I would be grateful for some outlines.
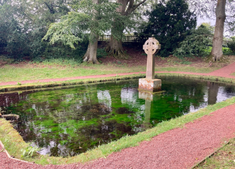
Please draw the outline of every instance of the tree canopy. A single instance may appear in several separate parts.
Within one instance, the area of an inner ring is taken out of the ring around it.
[[[73,5],[73,11],[62,17],[61,20],[52,24],[43,39],[45,40],[49,40],[52,45],[56,42],[61,42],[65,45],[69,45],[71,48],[75,48],[74,44],[83,41],[88,35],[89,39],[89,44],[86,53],[84,57],[84,61],[86,61],[94,63],[98,63],[96,56],[97,50],[98,37],[108,30],[111,29],[113,21],[118,17],[116,10],[118,4],[113,2],[109,2],[108,0],[81,0]]]
[[[184,39],[189,32],[196,27],[196,16],[194,13],[190,12],[188,8],[188,4],[183,0],[170,0],[165,3],[163,2],[159,2],[161,3],[155,5],[151,11],[147,11],[146,15],[148,16],[149,20],[147,24],[140,33],[140,36],[154,36],[161,43],[162,47],[160,51],[160,55],[166,57],[173,52],[174,49],[177,48],[179,43],[184,40]]]
[[[112,24],[112,20],[115,16],[115,13],[113,12],[117,6],[117,4],[108,2],[108,0],[102,0],[99,4],[95,4],[90,0],[82,0],[73,6],[74,10],[65,15],[61,17],[60,21],[51,24],[46,34],[42,40],[47,40],[49,39],[51,44],[60,41],[66,45],[68,45],[72,48],[75,48],[74,44],[82,41],[92,32],[98,35],[102,35],[107,30],[111,28]],[[91,41],[94,37],[90,37]]]

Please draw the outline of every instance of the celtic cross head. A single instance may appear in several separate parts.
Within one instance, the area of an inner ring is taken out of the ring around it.
[[[161,46],[158,40],[157,40],[153,37],[152,37],[148,38],[148,39],[143,46],[143,48],[146,54],[149,55],[153,55],[156,51],[158,52],[161,48]]]

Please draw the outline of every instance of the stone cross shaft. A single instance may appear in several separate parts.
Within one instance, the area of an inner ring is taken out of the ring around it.
[[[147,55],[147,62],[146,75],[146,79],[154,79],[154,68],[155,64],[154,57],[153,55],[160,50],[161,46],[157,40],[153,37],[152,37],[148,38],[148,39],[143,46],[143,48],[145,52]]]

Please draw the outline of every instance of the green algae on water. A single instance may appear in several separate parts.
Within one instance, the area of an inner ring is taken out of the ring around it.
[[[1,103],[1,108],[7,113],[19,114],[20,120],[13,124],[25,141],[41,147],[40,154],[47,154],[53,156],[73,156],[81,153],[98,146],[119,139],[124,136],[136,134],[154,126],[160,122],[168,120],[197,110],[208,105],[216,103],[224,100],[235,95],[235,88],[232,86],[224,85],[212,82],[191,80],[183,78],[169,78],[162,78],[162,88],[165,92],[153,95],[153,102],[138,98],[138,80],[131,80],[124,82],[78,86],[74,88],[35,92],[28,92],[0,95]]]

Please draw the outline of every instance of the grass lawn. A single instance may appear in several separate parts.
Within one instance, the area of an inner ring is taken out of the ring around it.
[[[2,56],[0,58],[0,83],[3,82],[33,80],[46,79],[63,78],[68,77],[87,76],[92,75],[115,74],[119,73],[140,72],[146,71],[146,56],[140,56],[136,58],[132,55],[129,60],[124,60],[110,58],[108,57],[103,59],[101,64],[96,65],[84,64],[77,64],[73,62],[67,64],[62,61],[64,60],[57,60],[55,59],[50,62],[35,63],[33,62],[7,63],[9,62]],[[173,57],[166,58],[156,57],[156,62],[155,71],[180,71],[189,72],[208,73],[218,69],[229,63],[235,61],[235,56],[231,56],[226,58],[226,63],[223,62],[210,65],[202,58],[194,58],[180,59]]]
[[[198,165],[199,166],[194,167],[194,169],[205,169],[203,168],[211,169],[215,169],[228,168],[226,169],[234,168],[235,164],[235,138],[233,138],[224,146],[216,152],[210,157]]]
[[[69,77],[84,76],[95,75],[112,74],[128,72],[135,72],[144,71],[144,67],[133,67],[129,70],[128,67],[121,66],[119,67],[111,65],[86,65],[84,64],[74,67],[55,64],[53,65],[49,65],[42,63],[35,64],[33,63],[18,63],[20,64],[15,64],[7,65],[0,67],[0,82],[18,81],[31,80],[47,79],[62,78]]]

